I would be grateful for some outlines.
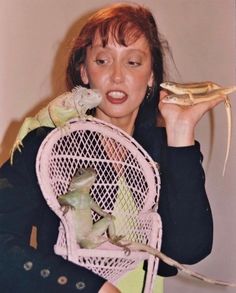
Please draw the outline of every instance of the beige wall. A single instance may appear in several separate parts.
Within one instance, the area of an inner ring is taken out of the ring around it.
[[[4,161],[8,155],[9,148],[13,141],[17,130],[24,117],[34,113],[39,106],[47,99],[56,95],[64,90],[63,75],[65,62],[71,39],[76,29],[81,24],[76,20],[90,11],[104,4],[118,1],[89,0],[85,1],[79,0],[0,0],[0,33],[1,37],[0,54],[0,117],[1,127],[0,131],[1,149],[0,163]],[[167,37],[171,45],[180,76],[173,70],[172,75],[185,82],[190,81],[212,80],[223,85],[236,84],[236,47],[235,0],[151,0],[149,1],[137,1],[150,7],[157,18],[161,30]],[[234,186],[236,166],[236,135],[235,118],[233,128],[233,139],[229,161],[224,179],[222,173],[226,143],[226,117],[223,105],[219,105],[211,114],[205,116],[197,127],[196,135],[201,144],[205,159],[204,163],[207,177],[207,189],[214,216],[215,226],[215,231],[213,252],[209,257],[192,268],[210,276],[236,282],[236,241],[235,224],[236,196],[234,190]],[[198,281],[193,281],[179,276],[165,280],[165,293],[185,292],[190,293],[235,292],[234,288],[226,290],[220,287],[206,286]],[[235,93],[232,97],[232,110],[236,113]]]

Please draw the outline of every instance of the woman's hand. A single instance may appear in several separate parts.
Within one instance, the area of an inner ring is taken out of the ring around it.
[[[98,292],[99,293],[120,293],[122,292],[113,285],[109,282],[107,282],[109,281],[105,282],[103,286],[102,286]]]
[[[167,94],[165,91],[160,91],[160,101],[158,106],[162,116],[164,120],[167,133],[167,142],[169,146],[176,146],[174,147],[183,146],[188,146],[194,144],[194,133],[195,127],[197,123],[205,113],[216,106],[216,105],[225,100],[225,96],[220,97],[214,100],[193,105],[194,106],[180,106],[173,104],[164,103],[162,100]]]

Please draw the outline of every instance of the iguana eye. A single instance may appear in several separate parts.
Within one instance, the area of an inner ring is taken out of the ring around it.
[[[82,168],[78,170],[77,173],[78,175],[82,175],[83,174],[85,170]]]

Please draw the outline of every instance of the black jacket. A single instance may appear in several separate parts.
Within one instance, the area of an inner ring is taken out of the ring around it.
[[[0,168],[0,278],[1,292],[78,292],[77,287],[83,288],[82,292],[97,292],[105,280],[85,269],[73,264],[54,254],[53,247],[57,239],[59,220],[47,205],[40,191],[35,171],[35,160],[39,146],[51,129],[43,127],[33,131],[27,135],[23,142],[24,146],[21,153],[15,152],[13,166],[8,161]],[[166,146],[165,130],[161,128],[152,128],[143,139],[138,140],[149,153],[161,166],[161,191],[159,209],[163,224],[163,232],[162,251],[181,262],[191,264],[200,260],[210,253],[212,245],[212,217],[204,186],[205,181],[204,174],[201,164],[202,157],[198,143],[190,147],[175,148]],[[163,276],[175,275],[177,270],[161,263],[158,273]],[[32,226],[37,227],[37,250],[29,246],[29,242]]]

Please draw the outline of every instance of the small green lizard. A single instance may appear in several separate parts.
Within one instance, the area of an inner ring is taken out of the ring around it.
[[[27,117],[21,126],[11,150],[10,157],[10,161],[12,165],[13,161],[13,156],[16,149],[21,151],[22,143],[23,138],[31,131],[37,128],[42,126],[53,127],[64,127],[69,120],[76,117],[81,118],[86,118],[86,114],[87,110],[94,108],[100,103],[102,98],[100,94],[97,90],[92,90],[79,86],[74,88],[71,92],[66,92],[61,95],[50,101],[48,105],[40,110],[34,117]]]
[[[123,240],[123,236],[116,236],[115,233],[114,217],[111,215],[103,211],[95,202],[91,197],[90,190],[96,179],[96,172],[91,168],[87,168],[85,169],[80,169],[72,179],[70,184],[68,193],[65,194],[58,197],[58,201],[64,210],[64,214],[70,207],[73,214],[73,224],[75,228],[76,241],[80,246],[82,248],[95,248],[107,241],[124,249],[126,255],[134,251],[144,251],[157,257],[167,264],[176,268],[189,276],[199,279],[205,282],[217,285],[236,287],[236,284],[211,279],[190,270],[188,268],[162,253],[157,249],[145,244]],[[103,217],[105,217],[94,223],[93,223],[91,211],[93,210]],[[108,232],[108,237],[103,233]]]
[[[225,158],[223,170],[223,176],[225,173],[226,165],[227,163],[230,149],[232,132],[232,117],[230,100],[227,95],[235,91],[236,91],[236,86],[228,87],[222,87],[212,82],[183,83],[177,83],[168,81],[161,84],[160,86],[165,89],[171,92],[171,94],[167,95],[162,101],[166,103],[179,105],[180,106],[191,106],[200,103],[213,100],[218,98],[221,96],[225,96],[225,107],[227,116],[228,132],[227,145]]]

